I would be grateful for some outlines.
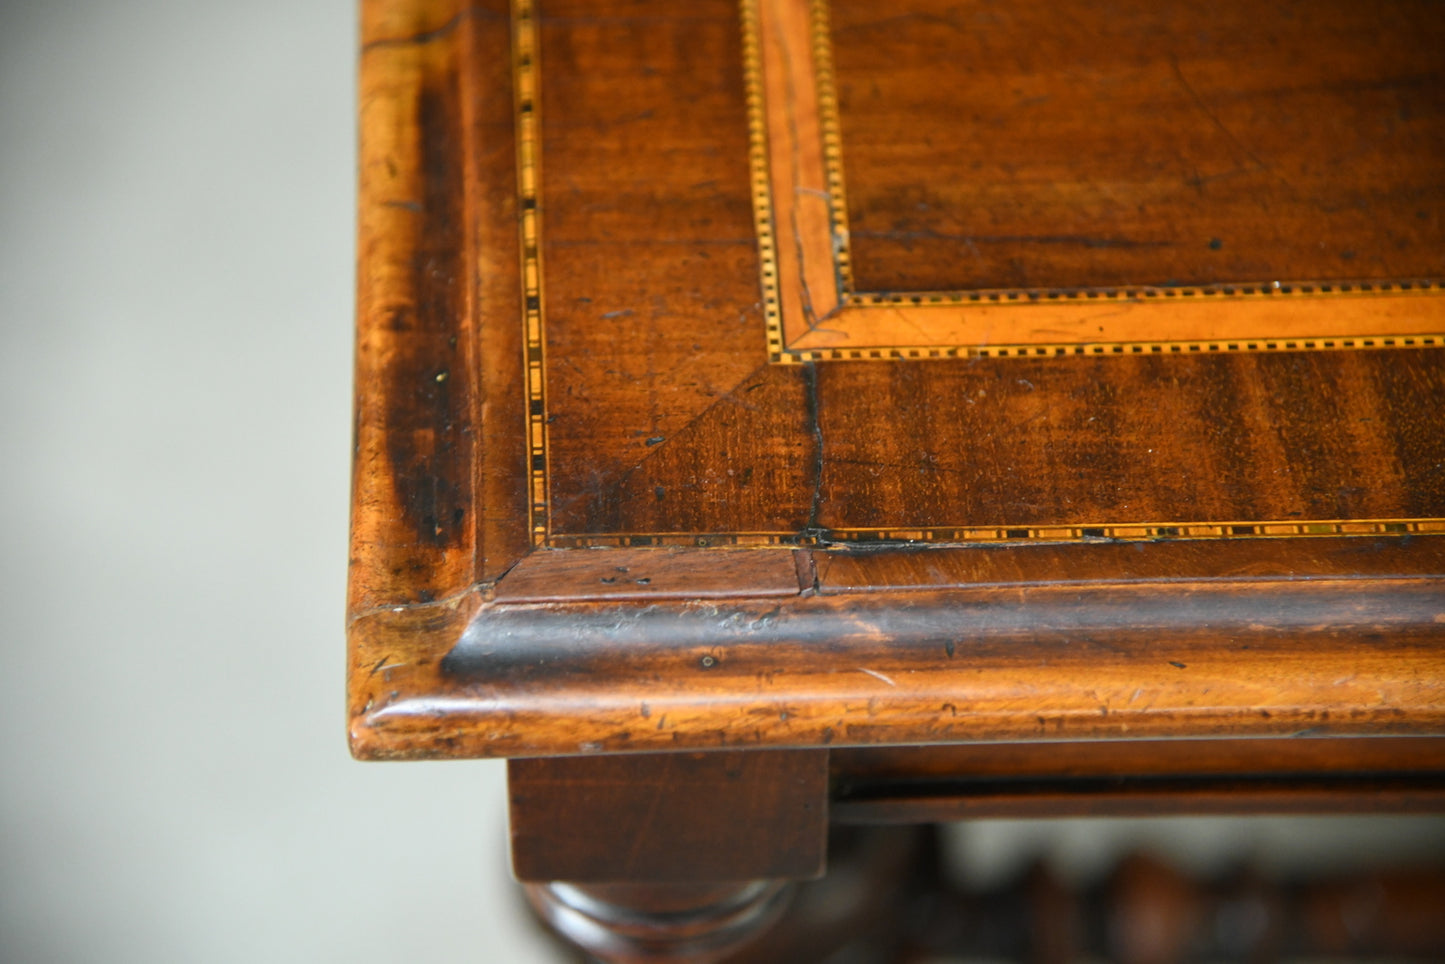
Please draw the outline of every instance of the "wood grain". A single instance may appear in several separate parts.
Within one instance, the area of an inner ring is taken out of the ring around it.
[[[1263,15],[1242,3],[1223,15],[1186,2],[1118,10],[1036,4],[995,16],[987,3],[946,5],[928,0],[886,11],[846,4],[835,32],[826,0],[749,0],[744,4],[756,213],[770,360],[785,363],[867,358],[998,357],[1114,352],[1326,350],[1445,344],[1445,312],[1438,245],[1414,223],[1435,216],[1445,176],[1445,128],[1437,120],[1442,80],[1428,39],[1405,35],[1421,4],[1398,3],[1400,16],[1370,31],[1344,29],[1360,15],[1351,8],[1309,12],[1275,4]],[[1222,75],[1205,94],[1223,99],[1247,129],[1237,136],[1183,73],[1179,58]],[[1225,238],[1212,234],[1198,252],[1180,236],[1199,215],[1243,251],[1222,256]],[[882,282],[871,264],[855,279],[854,260],[878,250],[906,279]],[[1220,146],[1252,162],[1218,177],[1201,178]],[[1351,273],[1357,246],[1381,256],[1398,272]],[[846,199],[844,166],[863,170],[862,203]],[[1320,237],[1343,249],[1337,262],[1308,262]],[[1387,159],[1387,171],[1361,176],[1356,165],[1362,155]],[[929,264],[956,281],[914,283]],[[987,266],[995,254],[1016,266],[1008,277]],[[1229,203],[1210,197],[1206,186],[1218,179]],[[849,112],[862,114],[840,123],[838,87]],[[861,158],[850,161],[853,134],[862,142]],[[1039,30],[1062,15],[1069,29]],[[1266,163],[1241,137],[1272,153]],[[846,49],[834,70],[835,35]],[[1326,144],[1290,133],[1301,126]],[[1034,92],[1010,111],[1023,86]],[[1036,47],[1058,55],[1042,62]]]
[[[464,6],[455,2],[400,3],[374,0],[363,5],[355,450],[350,611],[442,598],[505,571],[526,548],[524,447],[517,253],[514,152],[506,4]]]
[[[772,180],[765,204],[760,205],[760,249],[771,256],[762,281],[772,329],[781,323],[781,343],[790,345],[819,326],[829,327],[841,306],[846,287],[846,274],[839,270],[835,254],[845,238],[836,231],[835,210],[843,201],[831,176],[826,155],[830,147],[836,150],[836,121],[825,108],[826,89],[818,81],[827,70],[826,47],[817,43],[817,7],[805,2],[763,2],[746,8],[755,11],[757,58],[755,84],[759,85],[760,104],[754,107],[760,153],[754,176]]]
[[[1163,585],[1176,581],[1242,584],[1255,580],[1274,582],[1327,578],[1370,578],[1387,573],[1398,577],[1445,578],[1445,539],[1356,539],[1322,538],[1315,540],[1170,541],[1151,543],[1098,543],[1085,547],[1050,544],[932,550],[882,549],[861,553],[842,551],[806,551],[814,590],[826,594],[868,593],[904,589],[946,589],[956,586],[1078,586],[1133,583]]]
[[[705,549],[621,549],[604,552],[578,551],[547,551],[534,553],[513,569],[492,596],[499,603],[566,602],[624,598],[645,599],[689,599],[782,596],[796,596],[800,590],[799,561],[790,550],[744,550],[721,553]]]
[[[738,752],[575,757],[512,760],[508,767],[513,868],[518,879],[526,881],[698,883],[768,879],[810,879],[823,872],[827,827],[828,766],[826,750],[781,750],[761,753]]]
[[[694,603],[641,600],[635,602],[484,606],[446,657],[388,669],[364,690],[369,705],[353,723],[354,748],[364,756],[493,756],[664,749],[1180,736],[1437,734],[1445,731],[1445,598],[1438,578],[1359,577],[980,587]],[[378,640],[371,651],[379,661],[389,640]]]
[[[1445,515],[1445,433],[1437,430],[1445,407],[1445,362],[1436,350],[1164,358],[1138,357],[961,362],[836,363],[817,368],[818,423],[824,454],[818,525],[828,529],[1074,524],[1408,517]]]
[[[631,0],[541,0],[536,11],[547,398],[535,413],[526,392],[512,21],[507,5],[373,0],[364,6],[357,405],[348,706],[353,752],[365,758],[457,757],[1010,740],[1440,733],[1445,717],[1441,537],[1412,524],[1445,518],[1445,364],[1438,349],[1136,356],[846,361],[794,366],[769,365],[753,216],[742,21],[732,0],[660,7]],[[529,418],[546,424],[546,546],[533,552],[528,529]],[[990,548],[971,545],[961,525],[1003,533]],[[1294,538],[1263,538],[1272,524],[1306,527]],[[1336,30],[1337,9],[1309,30]],[[1077,529],[1050,545],[1049,526]],[[835,42],[851,42],[844,10]]]
[[[1097,296],[1060,296],[1042,291],[970,293],[951,297],[916,295],[856,296],[825,324],[808,329],[790,342],[780,361],[822,361],[876,358],[969,358],[1048,357],[1126,353],[1258,353],[1445,346],[1445,299],[1438,284],[1414,284],[1410,289],[1379,291],[1368,286],[1282,286],[1278,295],[1272,284],[1215,290],[1158,288],[1108,290]]]
[[[757,284],[757,259],[748,179],[747,126],[741,74],[741,32],[733,0],[703,0],[685,5],[542,3],[540,14],[544,237],[546,284],[552,529],[557,533],[605,531],[616,512],[614,491],[637,466],[711,410],[727,409],[731,392],[766,361]],[[674,486],[668,509],[683,495]],[[655,502],[651,486],[640,497]]]
[[[533,420],[546,425],[541,527],[552,547],[842,540],[901,530],[912,540],[958,541],[958,527],[1091,526],[1441,517],[1440,433],[1428,430],[1445,401],[1439,350],[1349,351],[1304,360],[1294,351],[1256,358],[1151,356],[830,364],[799,372],[765,364],[749,196],[740,22],[732,3],[697,4],[660,14],[621,1],[601,19],[564,3],[542,3],[538,23],[547,392]],[[486,217],[465,218],[455,210],[418,238],[389,222],[371,233],[434,269],[417,277],[454,301],[428,294],[435,341],[407,372],[378,353],[358,382],[366,387],[381,370],[423,401],[371,402],[380,392],[363,386],[361,403],[416,422],[390,430],[374,415],[358,431],[385,434],[398,466],[384,479],[374,441],[356,477],[371,486],[403,485],[400,495],[359,494],[358,540],[377,541],[367,527],[398,527],[390,542],[443,541],[427,560],[415,545],[392,562],[365,566],[356,586],[381,570],[419,573],[448,566],[447,593],[505,571],[525,549],[516,518],[525,501],[525,394],[520,388],[521,304],[515,283],[514,132],[505,128],[510,92],[499,50],[506,26],[472,12],[416,48],[434,56],[469,37],[489,37],[491,57],[450,55],[493,95],[459,98],[456,109],[488,122],[467,138],[415,142],[477,178],[459,182],[440,159],[408,175],[438,200],[456,195]],[[437,265],[468,243],[485,254],[476,295]],[[362,360],[385,328],[366,321]],[[482,448],[465,431],[463,410],[480,423]],[[407,49],[390,41],[367,55],[400,57]],[[415,217],[381,198],[377,215]],[[474,484],[483,503],[468,518],[467,493]],[[469,359],[486,365],[476,391]],[[1221,467],[1223,485],[1195,468]],[[362,256],[374,275],[385,258]],[[421,353],[414,335],[399,345]],[[484,563],[468,573],[468,554]]]
[[[1247,2],[997,3],[912,0],[884,8],[865,0],[834,0],[831,7],[854,273],[859,290],[896,291],[1439,277],[1445,269],[1445,71],[1445,30],[1434,3],[1400,0],[1369,8],[1348,2]]]

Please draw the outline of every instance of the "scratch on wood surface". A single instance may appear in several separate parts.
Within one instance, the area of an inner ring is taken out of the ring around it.
[[[897,685],[895,681],[886,675],[877,671],[864,667],[857,667],[859,671],[880,680],[890,686],[896,687]]]
[[[1276,177],[1285,187],[1293,189],[1293,185],[1257,154],[1246,146],[1206,103],[1185,76],[1177,57],[1171,53],[1169,59],[1172,70],[1178,83],[1188,96],[1197,110],[1215,127],[1236,150],[1254,164],[1258,170],[1267,171]]]

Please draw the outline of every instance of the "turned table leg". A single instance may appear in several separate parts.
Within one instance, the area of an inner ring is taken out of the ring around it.
[[[613,962],[718,960],[764,932],[785,908],[793,881],[818,877],[824,870],[827,830],[827,750],[756,750],[510,760],[509,775],[513,868],[534,906],[559,933],[598,957]]]
[[[604,960],[625,964],[658,961],[685,961],[703,964],[720,961],[767,931],[787,906],[794,884],[783,881],[756,881],[739,884],[614,884],[584,885],[561,883],[525,885],[528,899],[546,922],[560,935]]]

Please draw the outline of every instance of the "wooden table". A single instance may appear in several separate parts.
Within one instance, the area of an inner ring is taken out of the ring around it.
[[[703,959],[759,930],[783,906],[787,882],[823,873],[828,825],[1063,813],[1274,812],[1440,808],[1445,795],[1445,22],[1426,0],[1315,3],[866,0],[364,0],[356,437],[350,594],[349,735],[361,759],[511,757],[514,865],[538,904],[570,936],[620,960],[661,952]]]

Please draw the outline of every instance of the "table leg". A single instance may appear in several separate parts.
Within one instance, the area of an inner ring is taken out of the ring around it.
[[[560,933],[602,959],[616,962],[717,960],[764,932],[785,907],[793,881],[818,877],[824,871],[827,833],[828,754],[826,750],[760,750],[596,756],[513,760],[509,764],[513,870],[541,914]]]

